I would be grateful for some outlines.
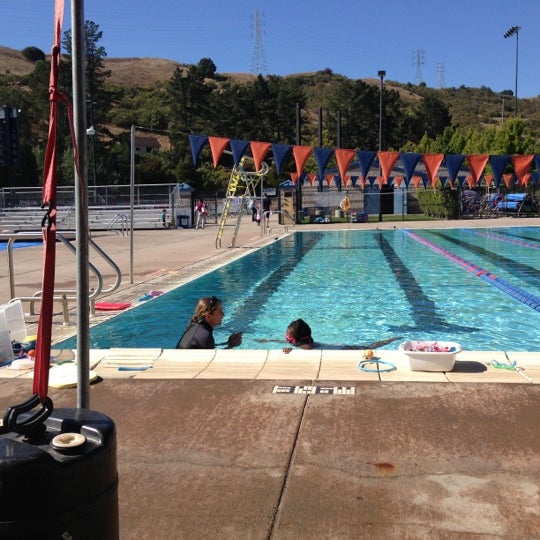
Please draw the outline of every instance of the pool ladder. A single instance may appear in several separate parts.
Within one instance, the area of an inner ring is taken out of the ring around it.
[[[43,240],[42,234],[38,233],[19,233],[5,234],[0,234],[0,240],[7,241],[8,266],[11,302],[18,300],[29,302],[29,315],[36,315],[35,310],[35,304],[41,302],[42,289],[29,296],[15,296],[15,290],[13,244],[18,240]],[[116,277],[114,283],[108,288],[104,289],[103,277],[101,273],[92,263],[88,263],[89,268],[94,274],[98,283],[94,289],[90,289],[88,298],[90,302],[91,315],[95,315],[95,300],[101,295],[113,292],[119,288],[122,280],[121,268],[89,237],[89,245],[96,250],[101,257],[111,266]],[[53,300],[61,302],[62,306],[63,320],[64,325],[69,324],[69,301],[77,302],[77,291],[70,289],[55,289],[54,293]],[[57,233],[56,238],[64,244],[72,253],[76,254],[76,249],[69,238],[64,234]]]

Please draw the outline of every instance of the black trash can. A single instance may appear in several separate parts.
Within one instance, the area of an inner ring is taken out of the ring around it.
[[[10,432],[0,432],[0,535],[1,539],[60,539],[117,540],[119,536],[118,503],[118,476],[116,464],[116,433],[115,426],[111,419],[98,412],[81,409],[55,409],[40,429],[28,436]]]
[[[190,217],[186,215],[177,215],[177,227],[180,228],[189,228],[190,226]]]

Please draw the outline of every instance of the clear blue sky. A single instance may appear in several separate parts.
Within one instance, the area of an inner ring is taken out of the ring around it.
[[[416,83],[418,74],[429,87],[486,86],[497,92],[515,89],[516,57],[516,36],[504,39],[503,34],[512,26],[522,26],[519,36],[518,97],[540,96],[540,0],[233,0],[86,0],[85,19],[95,22],[103,33],[102,43],[109,57],[157,57],[195,64],[202,58],[212,58],[219,72],[251,72],[255,46],[255,10],[262,12],[261,42],[268,73],[278,75],[315,71],[327,68],[353,79],[376,77],[378,70],[386,70],[388,80]],[[33,45],[49,53],[52,40],[54,0],[1,0],[0,45],[18,49]],[[70,27],[70,0],[66,0],[65,31]]]

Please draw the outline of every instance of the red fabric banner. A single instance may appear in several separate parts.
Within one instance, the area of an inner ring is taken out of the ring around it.
[[[376,181],[378,185],[380,190],[382,190],[382,186],[386,183],[387,183],[387,179],[386,179],[382,176],[378,176],[376,180]]]
[[[328,186],[332,186],[331,185],[334,180],[334,175],[332,174],[327,174],[329,175],[325,175],[325,178]]]
[[[295,145],[292,148],[293,153],[297,169],[297,173],[300,178],[306,162],[309,156],[312,152],[312,147]]]
[[[428,177],[429,183],[435,187],[433,181],[436,176],[440,166],[444,158],[444,154],[426,153],[421,155],[425,166]]]
[[[394,186],[398,188],[400,188],[401,184],[403,181],[403,177],[396,176],[395,178],[394,176]]]
[[[227,138],[213,137],[209,136],[208,139],[212,154],[213,158],[213,164],[214,168],[216,168],[221,157],[226,147],[229,143],[229,139]]]
[[[423,179],[419,176],[413,176],[412,178],[412,182],[414,186],[414,187],[418,189],[419,186],[422,180]]]
[[[55,5],[54,28],[54,41],[50,60],[49,99],[50,104],[48,137],[45,155],[43,189],[42,198],[43,208],[48,208],[47,216],[42,227],[43,243],[44,248],[43,255],[42,302],[38,325],[33,385],[33,392],[38,395],[41,403],[45,403],[48,393],[48,386],[52,329],[53,305],[55,282],[56,249],[57,179],[57,142],[58,102],[67,98],[58,91],[58,79],[61,56],[61,36],[64,12],[64,0],[56,0]],[[70,115],[70,128],[73,137],[72,115]],[[76,165],[78,167],[78,152],[75,147]]]
[[[388,183],[388,180],[394,165],[399,157],[399,152],[386,151],[382,151],[377,153],[378,158],[380,163],[382,176],[384,180],[384,183]]]
[[[363,176],[359,176],[358,180],[362,189],[366,189],[365,188],[366,179]]]
[[[528,173],[530,169],[534,159],[534,155],[513,155],[512,160],[513,167],[520,184],[524,175]]]
[[[466,156],[468,164],[474,183],[474,184],[478,184],[480,178],[489,159],[489,155],[481,154],[477,154],[475,155],[468,155]]]
[[[314,185],[315,181],[317,177],[317,175],[315,174],[309,174],[308,177],[310,184],[310,185]]]
[[[290,174],[293,184],[297,184],[296,183],[298,179],[298,174],[296,173],[291,172]]]
[[[351,162],[355,155],[355,151],[348,149],[337,149],[334,151],[336,159],[340,173],[341,179],[344,180],[346,174],[349,166]]]
[[[251,141],[250,146],[252,154],[255,164],[255,171],[259,171],[261,167],[261,163],[264,159],[267,153],[271,146],[271,143],[263,142]]]
[[[345,187],[349,187],[348,186],[351,181],[351,176],[347,175],[346,174],[343,178],[342,176],[342,180]]]
[[[472,175],[468,175],[466,178],[467,183],[470,189],[471,187],[471,189],[477,184],[475,181]]]
[[[487,187],[489,188],[493,181],[494,177],[493,175],[484,175],[484,180]]]

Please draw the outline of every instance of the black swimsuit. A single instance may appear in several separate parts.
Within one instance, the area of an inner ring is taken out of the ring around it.
[[[176,346],[177,349],[215,349],[215,343],[213,335],[213,327],[205,321],[203,320],[199,322],[192,322],[179,340]]]

